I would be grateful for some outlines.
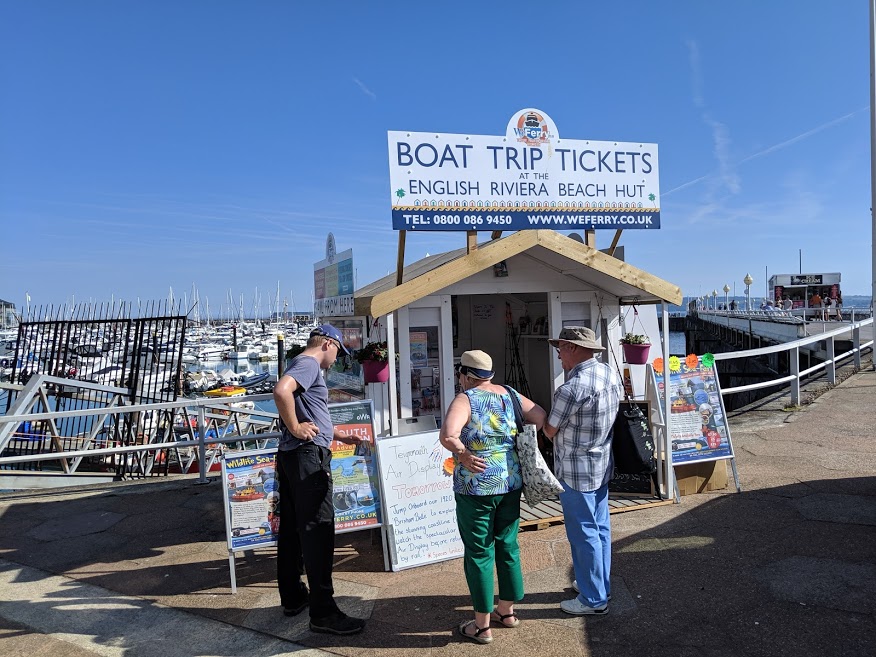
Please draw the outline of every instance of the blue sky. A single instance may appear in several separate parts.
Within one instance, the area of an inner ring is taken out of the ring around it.
[[[197,289],[215,313],[231,292],[250,309],[257,288],[266,310],[280,281],[281,295],[300,308],[310,307],[313,263],[323,257],[326,233],[334,232],[340,250],[353,247],[358,286],[394,269],[398,236],[391,228],[387,130],[500,135],[516,110],[531,106],[548,112],[565,138],[655,142],[660,146],[661,230],[624,232],[627,260],[697,295],[728,284],[742,294],[742,278],[750,271],[760,296],[766,273],[796,273],[801,248],[804,273],[842,271],[845,294],[869,294],[871,277],[868,16],[866,1],[803,2],[465,2],[399,3],[2,1],[0,5],[0,215],[4,247],[0,266],[0,296],[23,306],[27,290],[32,304],[164,298]],[[465,244],[463,233],[410,233],[406,261]],[[598,246],[609,246],[614,230],[598,232]]]

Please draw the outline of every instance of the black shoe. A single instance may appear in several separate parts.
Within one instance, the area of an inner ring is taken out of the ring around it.
[[[296,616],[302,612],[309,605],[309,601],[306,599],[290,607],[283,607],[283,612],[284,616],[291,617]]]
[[[300,614],[309,604],[309,592],[306,586],[302,585],[300,590],[299,601],[293,603],[287,606],[283,605],[283,612],[285,616],[290,617]]]
[[[309,627],[313,632],[339,635],[347,635],[356,634],[362,631],[365,626],[365,620],[348,616],[342,612],[338,611],[328,616],[317,618],[311,618]]]

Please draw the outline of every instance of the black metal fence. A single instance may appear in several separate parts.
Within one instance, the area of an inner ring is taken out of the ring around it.
[[[37,307],[20,323],[10,378],[12,382],[24,385],[35,375],[44,374],[56,377],[99,384],[103,388],[84,391],[59,385],[49,386],[41,410],[52,412],[105,407],[120,393],[133,404],[177,401],[183,376],[182,354],[187,321],[180,304],[171,305],[165,302],[151,302],[137,309],[138,317],[133,317],[131,304],[83,304],[73,308]],[[84,436],[94,432],[95,417],[80,417],[59,420],[57,429],[61,439],[46,440],[45,428],[24,423],[3,452],[3,456],[34,454],[75,449]],[[104,440],[109,437],[115,445],[135,445],[139,428],[131,425],[141,420],[135,413],[106,418],[113,425],[99,428]],[[92,465],[105,470],[110,465],[121,476],[143,471],[132,458],[94,457]],[[40,469],[40,462],[19,465],[19,469]],[[8,412],[16,396],[9,393],[6,406]],[[115,426],[115,417],[123,417],[122,426]],[[162,468],[152,468],[154,474],[162,474]]]

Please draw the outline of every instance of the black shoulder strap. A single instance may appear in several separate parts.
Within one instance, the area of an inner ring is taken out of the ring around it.
[[[515,390],[509,386],[505,385],[503,387],[505,388],[511,398],[518,432],[522,432],[524,427],[524,421],[522,407],[518,396]]]

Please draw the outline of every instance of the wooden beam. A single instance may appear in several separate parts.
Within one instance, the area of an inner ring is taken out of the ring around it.
[[[396,287],[377,294],[371,299],[370,316],[377,317],[385,315],[423,297],[436,292],[528,249],[537,244],[537,231],[519,231],[500,241],[487,243],[468,254],[427,272]]]
[[[477,231],[471,230],[466,232],[466,241],[467,253],[471,253],[478,248],[477,241]]]
[[[499,230],[492,231],[491,238],[491,239],[495,240],[501,237],[503,231]]]
[[[586,230],[585,232],[584,243],[591,248],[596,249],[596,230]]]
[[[623,229],[618,229],[615,234],[608,251],[608,256],[613,256],[617,245],[621,236]]]
[[[402,285],[403,280],[404,260],[405,253],[406,231],[400,229],[399,234],[397,264],[396,286]]]
[[[550,230],[543,229],[516,232],[499,241],[488,242],[473,251],[370,298],[357,299],[357,313],[380,317],[431,294],[435,293],[490,267],[538,245],[583,265],[642,290],[658,298],[674,303],[680,303],[683,297],[680,288],[636,267],[588,247],[572,239]],[[360,313],[359,308],[370,302],[370,312]]]
[[[680,304],[682,300],[682,292],[680,288],[645,271],[593,249],[584,249],[581,244],[572,239],[550,230],[537,230],[538,238],[539,244],[574,261],[594,269],[672,303]]]

